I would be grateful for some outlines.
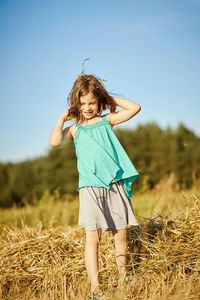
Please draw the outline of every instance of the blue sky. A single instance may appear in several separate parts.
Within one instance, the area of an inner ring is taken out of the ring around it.
[[[76,77],[81,71],[83,60],[88,57],[92,59],[86,63],[86,73],[92,73],[106,80],[105,85],[109,91],[132,100],[140,104],[142,108],[139,114],[132,119],[117,126],[121,128],[128,127],[135,128],[139,124],[145,124],[149,122],[155,122],[164,130],[167,126],[176,129],[180,122],[200,136],[200,35],[200,0],[134,0],[70,1],[64,0],[56,1],[46,0],[40,1],[0,0],[0,105],[1,113],[0,124],[1,128],[0,135],[1,142],[0,153],[0,161],[20,161],[46,155],[51,148],[49,144],[49,135],[58,118],[67,107],[66,100],[68,94]]]

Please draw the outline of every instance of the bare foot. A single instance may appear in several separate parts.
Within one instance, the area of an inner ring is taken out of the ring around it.
[[[126,272],[125,272],[121,274],[119,274],[119,277],[118,282],[123,282],[125,280],[126,276]]]
[[[99,285],[95,287],[91,287],[91,291],[90,292],[91,296],[99,296],[99,297],[103,296],[103,292],[100,287]]]

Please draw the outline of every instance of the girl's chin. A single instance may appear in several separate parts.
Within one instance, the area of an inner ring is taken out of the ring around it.
[[[81,114],[83,119],[89,120],[98,116],[98,114],[94,112],[88,114],[83,112]]]
[[[83,116],[86,118],[90,118],[94,116],[94,113],[88,113],[90,114],[84,113],[83,112]]]

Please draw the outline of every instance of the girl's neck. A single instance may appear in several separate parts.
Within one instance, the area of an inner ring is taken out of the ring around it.
[[[101,120],[101,116],[95,115],[97,116],[95,116],[90,119],[84,119],[80,124],[84,126],[84,125],[88,125],[92,124]]]

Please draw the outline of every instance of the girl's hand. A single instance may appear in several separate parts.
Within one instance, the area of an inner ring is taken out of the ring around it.
[[[62,115],[62,117],[64,121],[64,122],[70,120],[71,118],[69,116],[69,110],[67,109]]]

